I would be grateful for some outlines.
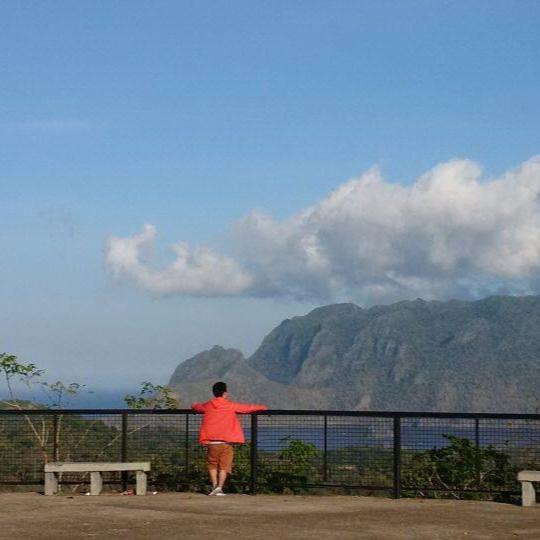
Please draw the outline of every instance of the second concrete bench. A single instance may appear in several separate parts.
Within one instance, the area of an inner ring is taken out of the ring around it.
[[[522,489],[522,506],[534,506],[536,503],[536,495],[534,486],[532,482],[540,482],[540,471],[520,471],[518,474],[518,479],[521,483]]]

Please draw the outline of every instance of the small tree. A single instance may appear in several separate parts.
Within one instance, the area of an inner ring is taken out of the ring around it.
[[[2,353],[0,357],[0,371],[6,384],[7,394],[7,399],[1,399],[0,403],[5,407],[20,410],[35,408],[39,407],[34,391],[37,386],[42,389],[49,407],[61,409],[67,396],[74,397],[83,386],[77,383],[71,383],[66,385],[60,381],[53,383],[48,383],[41,378],[45,372],[32,363],[23,364],[14,354]],[[45,462],[49,461],[49,444],[51,427],[44,417],[25,414],[23,417],[36,441]],[[17,396],[14,382],[21,384],[28,390],[30,398],[24,400]],[[56,423],[53,436],[55,443],[54,447],[57,448],[60,437],[61,419]]]
[[[68,384],[66,384],[61,381],[57,381],[53,383],[41,382],[41,387],[45,394],[50,407],[56,409],[64,409],[71,401],[74,398],[85,388],[85,385],[73,382]]]
[[[141,383],[141,387],[139,393],[136,395],[125,394],[124,401],[129,408],[137,410],[144,409],[173,409],[178,408],[178,400],[174,395],[171,389],[162,385],[155,385],[152,383],[147,381]]]
[[[297,439],[292,439],[287,437],[280,440],[288,443],[278,453],[277,457],[280,462],[279,470],[274,470],[263,466],[263,472],[260,474],[270,491],[277,492],[283,492],[286,488],[294,492],[301,491],[307,487],[309,478],[312,478],[317,473],[317,464],[320,458],[320,453],[314,445]]]
[[[18,361],[17,356],[6,353],[0,353],[0,371],[5,381],[8,393],[8,399],[1,399],[1,403],[10,408],[23,409],[24,405],[28,406],[30,402],[24,402],[17,398],[13,383],[14,380],[24,384],[31,392],[32,388],[32,383],[36,381],[45,371],[39,369],[32,363],[24,364]]]

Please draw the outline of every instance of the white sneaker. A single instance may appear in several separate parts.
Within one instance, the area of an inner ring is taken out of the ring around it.
[[[223,496],[224,494],[221,487],[218,486],[209,493],[209,496]]]

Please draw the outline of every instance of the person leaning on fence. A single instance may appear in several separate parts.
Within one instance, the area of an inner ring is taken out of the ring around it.
[[[212,487],[211,496],[225,496],[223,489],[227,476],[232,471],[233,455],[233,444],[241,444],[245,442],[243,431],[236,414],[246,414],[266,410],[267,406],[256,404],[250,404],[236,403],[228,400],[227,385],[223,382],[217,382],[212,386],[212,391],[215,397],[204,403],[193,403],[191,407],[194,411],[204,414],[202,420],[199,431],[199,443],[207,448],[207,467]]]

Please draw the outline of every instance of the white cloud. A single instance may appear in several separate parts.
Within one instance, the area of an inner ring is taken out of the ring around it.
[[[453,160],[438,165],[408,186],[385,181],[377,169],[372,169],[339,187],[316,204],[282,221],[276,221],[264,213],[254,211],[237,222],[233,228],[234,258],[224,257],[202,247],[191,251],[181,243],[172,247],[178,258],[164,270],[154,270],[141,259],[141,249],[154,241],[155,229],[146,225],[142,234],[132,238],[109,238],[106,255],[108,267],[119,277],[128,277],[144,288],[155,292],[203,295],[227,295],[282,296],[320,300],[350,299],[370,303],[415,297],[434,298],[477,296],[498,290],[519,293],[532,291],[540,273],[540,156],[495,179],[482,180],[480,166],[468,160]]]
[[[170,247],[177,257],[168,267],[162,270],[153,270],[143,257],[144,253],[149,251],[154,241],[156,230],[152,225],[144,225],[141,234],[126,238],[111,237],[107,240],[105,257],[107,266],[115,276],[127,278],[143,288],[155,293],[168,294],[182,294],[208,296],[219,295],[232,295],[242,293],[250,286],[251,279],[232,258],[215,255],[210,249],[199,247],[191,250],[187,244],[177,243]]]

